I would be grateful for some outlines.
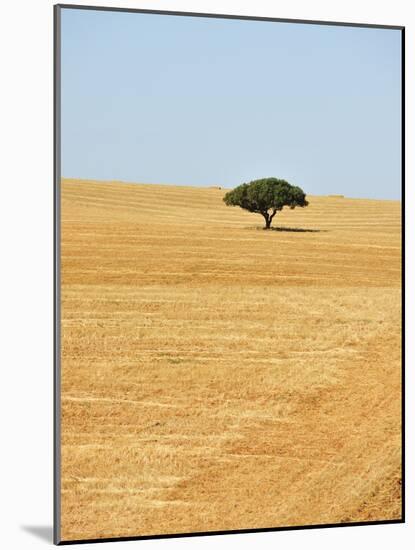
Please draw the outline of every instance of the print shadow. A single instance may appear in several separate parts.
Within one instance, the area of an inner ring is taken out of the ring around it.
[[[23,525],[21,529],[48,543],[53,543],[53,526],[47,526],[33,525],[29,526]]]

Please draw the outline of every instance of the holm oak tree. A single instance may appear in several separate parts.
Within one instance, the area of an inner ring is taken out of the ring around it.
[[[229,206],[238,206],[251,212],[261,214],[265,220],[265,224],[264,229],[269,229],[275,214],[286,206],[292,209],[296,207],[304,207],[308,205],[305,194],[301,188],[291,185],[285,180],[274,178],[264,178],[242,184],[225,194],[223,200]]]

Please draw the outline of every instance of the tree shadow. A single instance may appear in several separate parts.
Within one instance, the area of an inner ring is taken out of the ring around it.
[[[328,230],[312,229],[305,228],[287,227],[273,227],[269,228],[273,231],[292,232],[316,233],[317,232],[327,231]]]
[[[47,526],[33,525],[29,526],[23,525],[21,529],[35,536],[40,539],[49,543],[53,543],[53,530],[52,526]]]
[[[327,230],[313,229],[304,228],[290,227],[284,227],[280,226],[278,227],[271,227],[267,229],[263,227],[258,227],[255,229],[267,231],[290,232],[311,233],[323,232],[327,232]]]

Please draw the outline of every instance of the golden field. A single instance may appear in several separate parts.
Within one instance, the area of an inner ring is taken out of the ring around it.
[[[62,304],[62,475],[61,538],[65,540],[399,519],[401,515],[401,202],[311,196],[306,209],[285,210],[275,217],[273,226],[314,231],[261,231],[263,217],[223,204],[224,189],[98,182],[66,179],[62,181]]]

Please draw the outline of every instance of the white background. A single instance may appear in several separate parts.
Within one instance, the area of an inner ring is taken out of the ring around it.
[[[0,364],[1,388],[0,545],[7,549],[26,549],[51,544],[49,534],[52,523],[52,274],[52,234],[52,156],[53,132],[52,0],[11,0],[2,2],[0,20],[0,159],[0,260],[1,326]],[[410,13],[413,0],[233,0],[184,0],[110,1],[100,0],[95,3],[101,5],[240,14],[278,17],[402,25],[406,25],[407,87],[407,211],[410,215],[406,225],[407,241],[413,244],[414,222],[414,138],[415,22]],[[112,547],[152,549],[204,549],[232,547],[247,548],[254,544],[259,548],[302,548],[319,549],[376,547],[381,549],[394,547],[411,548],[410,537],[415,540],[414,479],[414,400],[409,398],[407,413],[407,524],[342,528],[194,538],[113,543]],[[407,394],[414,388],[414,348],[409,335],[415,312],[412,281],[414,277],[413,252],[407,247]]]

